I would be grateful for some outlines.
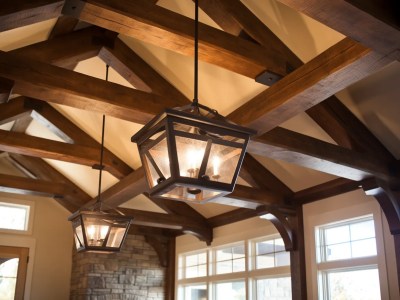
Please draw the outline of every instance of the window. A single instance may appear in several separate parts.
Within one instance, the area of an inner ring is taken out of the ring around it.
[[[192,278],[206,276],[207,274],[207,252],[204,252],[192,254],[185,254],[179,258],[179,278]]]
[[[216,271],[215,269],[216,274],[222,274],[245,271],[245,249],[244,244],[239,245],[216,250],[215,253],[216,267]]]
[[[377,251],[375,235],[375,229],[373,216],[369,215],[355,219],[347,220],[336,223],[324,225],[316,227],[316,245],[318,276],[318,289],[319,299],[325,300],[332,299],[348,299],[353,300],[360,299],[380,299],[380,290],[379,275],[377,261]]]
[[[202,251],[180,254],[178,261],[178,300],[223,300],[227,299],[240,300],[248,300],[252,299],[263,300],[267,299],[286,300],[291,300],[290,255],[285,250],[283,240],[275,236],[270,236],[253,240],[242,241],[234,244],[213,247]]]
[[[290,265],[290,256],[288,251],[286,253],[283,240],[280,238],[276,239],[270,239],[259,241],[254,243],[255,247],[255,268],[257,269],[278,267],[281,266],[286,266]]]
[[[0,229],[20,231],[27,231],[28,229],[29,216],[30,210],[30,206],[28,205],[17,204],[4,202],[0,202]]]

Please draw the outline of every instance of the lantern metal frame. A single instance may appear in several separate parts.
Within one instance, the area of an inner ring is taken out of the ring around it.
[[[102,172],[104,168],[103,162],[104,150],[105,120],[105,115],[103,115],[102,124],[101,146],[100,161],[99,165],[94,165],[93,168],[99,170],[98,194],[96,202],[92,205],[86,208],[79,210],[70,216],[67,220],[71,221],[74,233],[76,248],[77,252],[89,252],[106,253],[119,252],[127,235],[131,222],[133,218],[125,215],[116,209],[108,207],[117,213],[110,213],[102,210],[102,206],[108,206],[101,202],[101,198]],[[98,230],[90,234],[88,231],[89,226],[97,226],[92,228]],[[108,81],[108,74],[109,66],[106,64],[106,81]],[[99,236],[97,240],[97,244],[93,244],[95,234]],[[118,234],[118,230],[123,228],[124,230],[123,234]],[[103,235],[106,226],[108,228],[107,232]],[[93,235],[91,240],[88,235]],[[110,243],[110,238],[115,241]],[[91,219],[92,223],[90,223],[89,219]]]
[[[130,141],[137,143],[138,148],[149,186],[149,191],[150,196],[195,203],[205,203],[219,197],[227,195],[233,191],[244,157],[249,139],[251,135],[255,134],[255,131],[229,122],[215,111],[203,105],[197,103],[174,109],[167,109],[162,113],[155,117],[133,136]],[[232,180],[228,183],[215,180],[210,180],[209,176],[204,176],[210,155],[210,149],[213,144],[232,147],[240,150],[240,154],[232,176]],[[180,169],[177,146],[175,138],[178,136],[207,142],[208,147],[206,147],[197,177],[193,178],[181,175],[183,173]],[[149,150],[163,138],[166,138],[170,171],[170,177],[166,179],[149,152]],[[167,192],[177,187],[181,187],[203,191],[211,191],[215,192],[213,196],[204,198],[193,196],[192,199],[172,197]],[[177,124],[199,129],[199,133],[195,134],[177,130],[173,127]],[[152,180],[148,164],[150,163],[159,176],[158,184],[154,186],[150,183]],[[152,136],[165,130],[165,132],[155,140],[149,141]],[[231,136],[234,140],[224,140],[221,136]],[[201,111],[206,113],[207,116],[202,115]],[[237,143],[235,139],[243,141]]]

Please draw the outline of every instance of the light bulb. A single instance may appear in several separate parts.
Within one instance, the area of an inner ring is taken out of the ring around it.
[[[105,239],[109,229],[109,226],[104,226],[106,225],[102,226],[101,225],[100,234],[100,239],[103,240]]]
[[[215,156],[213,159],[213,175],[215,176],[219,175],[219,173],[220,165],[221,161],[219,157]]]
[[[95,237],[94,238],[96,230],[96,229],[94,225],[91,225],[87,227],[87,234],[90,240],[93,240]]]

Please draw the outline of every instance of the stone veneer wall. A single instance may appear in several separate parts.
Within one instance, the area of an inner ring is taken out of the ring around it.
[[[161,267],[157,254],[151,246],[145,241],[143,236],[135,235],[129,235],[125,241],[120,253],[107,254],[79,253],[74,252],[71,279],[71,290],[70,299],[75,300],[95,300],[122,299],[145,300],[161,300],[165,298],[164,291],[165,268]]]

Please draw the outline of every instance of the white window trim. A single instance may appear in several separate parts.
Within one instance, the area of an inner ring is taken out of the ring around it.
[[[7,203],[11,205],[20,205],[29,206],[28,219],[27,227],[26,230],[20,230],[10,229],[0,228],[0,233],[10,234],[23,235],[32,235],[33,229],[33,225],[34,213],[35,205],[34,201],[25,200],[21,199],[6,199],[2,198],[1,197],[0,202]]]
[[[379,205],[377,205],[371,201],[365,203],[354,205],[350,208],[343,208],[329,211],[316,215],[310,216],[305,223],[305,237],[306,253],[309,253],[306,257],[307,271],[307,277],[312,279],[307,281],[307,286],[308,294],[311,299],[318,299],[318,272],[319,268],[316,259],[316,251],[315,228],[327,224],[338,222],[342,220],[348,220],[372,214],[375,226],[375,235],[377,247],[377,257],[371,257],[352,259],[355,263],[360,260],[370,261],[367,265],[373,264],[378,266],[381,294],[381,299],[390,299],[385,257],[385,253],[383,236],[382,215]],[[328,263],[332,266],[337,266],[341,263],[345,264],[345,261],[334,261],[324,263],[325,267]]]

